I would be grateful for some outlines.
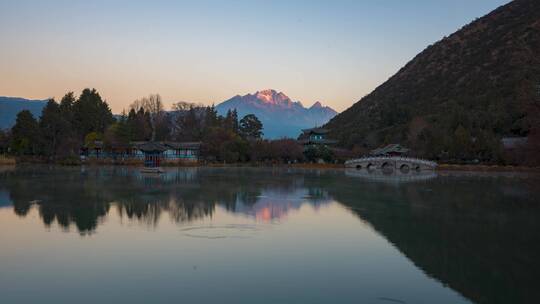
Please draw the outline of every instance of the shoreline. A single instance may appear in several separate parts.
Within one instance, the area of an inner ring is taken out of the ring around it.
[[[486,172],[540,172],[540,167],[515,166],[509,165],[469,165],[447,164],[441,164],[437,166],[436,171],[463,171]]]
[[[297,163],[293,164],[277,163],[214,163],[186,162],[184,163],[167,163],[163,164],[162,168],[183,167],[197,167],[220,168],[287,168],[310,169],[347,169],[343,164],[330,164],[308,163]],[[455,171],[490,172],[540,172],[540,167],[515,166],[509,165],[484,165],[480,164],[476,165],[448,164],[439,164],[434,171]],[[128,166],[133,167],[142,166],[142,162],[122,162],[116,163],[109,161],[95,161],[79,163],[53,163],[34,161],[15,161],[11,158],[6,161],[0,161],[0,166],[30,165],[39,164],[72,167],[87,165],[85,166]]]

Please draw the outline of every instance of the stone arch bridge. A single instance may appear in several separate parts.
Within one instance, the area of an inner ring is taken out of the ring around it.
[[[380,156],[382,157],[367,157],[349,160],[345,162],[345,168],[354,168],[360,170],[365,170],[369,171],[378,170],[399,170],[403,172],[414,171],[419,171],[434,170],[437,166],[436,162],[416,158],[402,157]]]

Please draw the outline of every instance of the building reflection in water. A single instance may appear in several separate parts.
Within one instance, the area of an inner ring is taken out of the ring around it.
[[[540,298],[540,292],[536,285],[536,279],[540,273],[540,220],[540,198],[537,178],[527,178],[500,176],[409,175],[405,178],[401,176],[364,175],[355,171],[330,171],[251,169],[170,169],[162,176],[146,176],[131,168],[94,168],[74,169],[39,167],[0,172],[0,199],[3,205],[12,204],[15,214],[24,217],[34,206],[47,227],[55,223],[67,229],[73,224],[81,234],[93,233],[112,208],[116,208],[122,217],[155,226],[164,213],[180,224],[211,216],[218,205],[232,213],[249,216],[262,221],[281,219],[288,213],[306,204],[318,207],[334,201],[346,206],[351,212],[372,226],[374,231],[386,239],[425,273],[477,303],[525,303]]]
[[[416,182],[415,181],[429,180],[437,177],[437,173],[431,170],[419,171],[385,170],[387,171],[379,170],[368,170],[366,169],[360,170],[352,168],[345,169],[345,175],[352,177],[363,178],[369,180],[391,183]]]
[[[16,215],[25,216],[34,205],[46,226],[56,223],[67,230],[73,224],[82,235],[92,233],[111,208],[117,209],[120,216],[149,225],[156,225],[164,213],[176,222],[183,223],[211,216],[218,205],[231,212],[246,215],[262,221],[271,221],[283,218],[289,211],[298,209],[304,204],[310,204],[315,207],[331,202],[331,198],[321,185],[305,186],[303,174],[292,174],[276,179],[271,171],[264,175],[260,175],[259,171],[247,170],[226,172],[222,170],[200,170],[196,168],[168,169],[164,174],[156,175],[141,174],[136,168],[120,167],[107,167],[103,168],[83,167],[79,170],[73,169],[41,167],[37,169],[23,168],[15,171],[2,173],[0,177],[6,187],[0,195],[5,205],[12,205]]]

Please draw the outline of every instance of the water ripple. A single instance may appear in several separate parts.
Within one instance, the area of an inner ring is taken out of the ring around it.
[[[180,229],[184,236],[195,238],[208,239],[224,239],[228,238],[245,239],[253,237],[253,233],[255,233],[262,230],[260,226],[248,224],[228,224],[226,225],[220,225],[216,226],[212,225],[198,226],[193,226],[185,227]]]

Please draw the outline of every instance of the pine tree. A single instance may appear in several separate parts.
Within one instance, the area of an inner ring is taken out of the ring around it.
[[[242,137],[246,139],[260,139],[263,134],[262,129],[263,131],[263,126],[259,119],[253,114],[248,114],[241,119],[239,123],[239,132]]]
[[[98,92],[94,89],[91,90],[87,88],[83,90],[78,100],[73,104],[74,122],[74,126],[78,132],[79,136],[83,137],[90,132],[94,132],[103,133],[110,124],[114,122],[114,119],[111,111],[107,103],[103,101]]]
[[[33,155],[37,154],[37,144],[39,137],[39,129],[37,120],[34,117],[31,112],[27,110],[23,110],[17,114],[16,123],[11,129],[12,137],[10,145],[11,149],[15,154],[22,155]]]

